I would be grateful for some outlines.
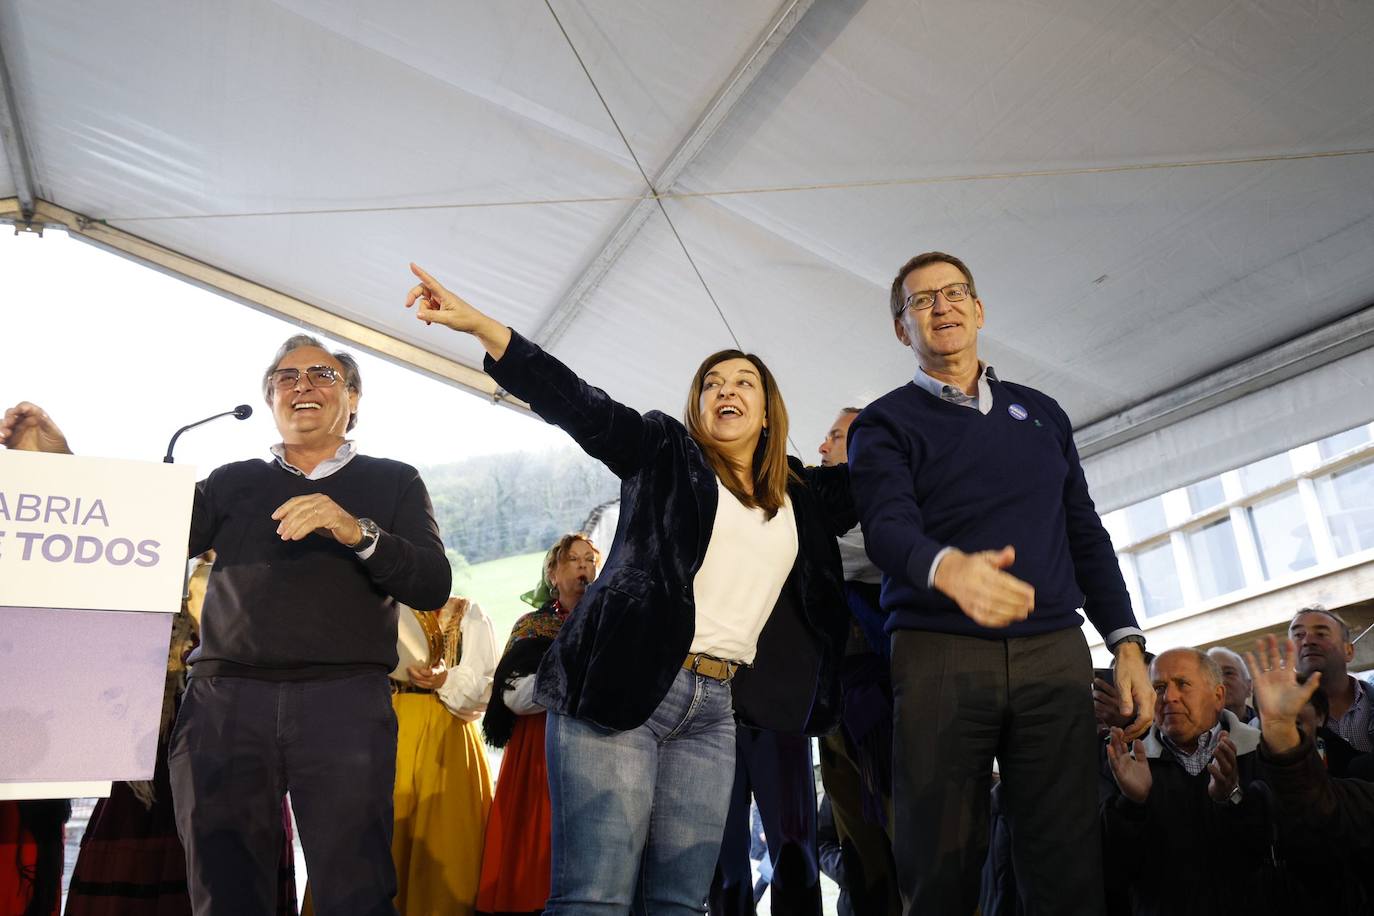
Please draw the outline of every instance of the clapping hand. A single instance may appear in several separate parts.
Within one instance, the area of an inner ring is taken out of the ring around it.
[[[1283,753],[1297,747],[1300,741],[1297,725],[1298,714],[1320,686],[1321,672],[1313,672],[1302,684],[1298,681],[1296,667],[1299,650],[1298,644],[1292,640],[1279,641],[1273,634],[1256,641],[1256,651],[1245,653],[1253,683],[1253,690],[1260,715],[1263,738],[1266,749],[1275,754]]]
[[[1136,804],[1143,804],[1148,799],[1152,786],[1152,776],[1143,743],[1137,739],[1129,746],[1122,728],[1112,727],[1107,747],[1107,754],[1116,783],[1124,796]]]
[[[1222,730],[1212,760],[1206,768],[1211,775],[1208,787],[1208,795],[1214,802],[1223,803],[1228,801],[1232,792],[1239,784],[1236,747],[1226,730]]]

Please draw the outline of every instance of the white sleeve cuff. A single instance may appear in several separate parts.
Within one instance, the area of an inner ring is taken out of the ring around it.
[[[1117,644],[1123,639],[1130,636],[1138,636],[1144,639],[1144,633],[1137,627],[1122,627],[1108,633],[1104,640],[1105,644],[1109,650],[1113,650]]]
[[[934,589],[936,573],[939,565],[942,560],[954,547],[948,546],[939,551],[933,559],[929,570],[926,585],[927,589]]]
[[[536,675],[528,675],[515,680],[513,687],[503,692],[502,699],[507,708],[517,715],[528,715],[544,711],[542,706],[534,701]]]

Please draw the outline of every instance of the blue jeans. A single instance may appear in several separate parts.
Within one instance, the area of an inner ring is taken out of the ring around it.
[[[549,714],[546,741],[552,816],[552,888],[545,910],[546,916],[624,914],[632,909],[640,914],[703,913],[724,830],[735,769],[735,726],[729,685],[682,670],[648,721],[634,729],[615,732],[569,716]]]

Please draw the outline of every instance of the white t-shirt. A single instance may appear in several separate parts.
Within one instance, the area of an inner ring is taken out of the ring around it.
[[[695,634],[690,651],[732,661],[753,662],[759,637],[793,565],[799,545],[790,497],[770,521],[763,510],[746,508],[718,479],[718,506],[705,557],[694,579],[696,614]]]

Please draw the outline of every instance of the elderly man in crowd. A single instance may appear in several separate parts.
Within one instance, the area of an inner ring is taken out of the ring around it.
[[[1253,780],[1260,733],[1226,708],[1223,676],[1214,658],[1191,647],[1161,652],[1149,669],[1157,694],[1154,726],[1129,750],[1121,729],[1113,727],[1107,753],[1120,794],[1102,805],[1108,883],[1125,885],[1135,916],[1266,912],[1257,882],[1268,841],[1264,800],[1246,789]]]
[[[328,352],[316,339],[302,334],[285,341],[263,375],[263,392],[282,438],[269,460],[243,461],[219,467],[196,486],[188,554],[217,550],[202,611],[201,645],[190,655],[191,675],[168,751],[178,832],[185,848],[191,900],[196,916],[272,912],[276,895],[282,796],[289,791],[309,869],[316,914],[395,914],[396,879],[391,852],[397,726],[387,674],[397,666],[397,602],[430,610],[446,603],[452,579],[426,488],[414,467],[360,454],[346,434],[355,425],[362,383],[356,362],[348,354]],[[33,442],[46,451],[68,451],[60,430],[36,405],[22,404],[8,410],[0,424],[0,444]]]
[[[1321,671],[1321,689],[1326,695],[1329,710],[1325,725],[1360,753],[1368,753],[1374,749],[1374,689],[1362,681],[1349,675],[1346,669],[1355,656],[1349,625],[1337,614],[1319,605],[1312,605],[1299,611],[1289,624],[1289,636],[1298,644],[1297,669],[1303,677]]]
[[[1258,714],[1250,703],[1252,688],[1252,681],[1247,667],[1240,655],[1224,647],[1219,646],[1208,650],[1207,654],[1215,660],[1221,671],[1226,694],[1224,706],[1242,722],[1258,727]]]

